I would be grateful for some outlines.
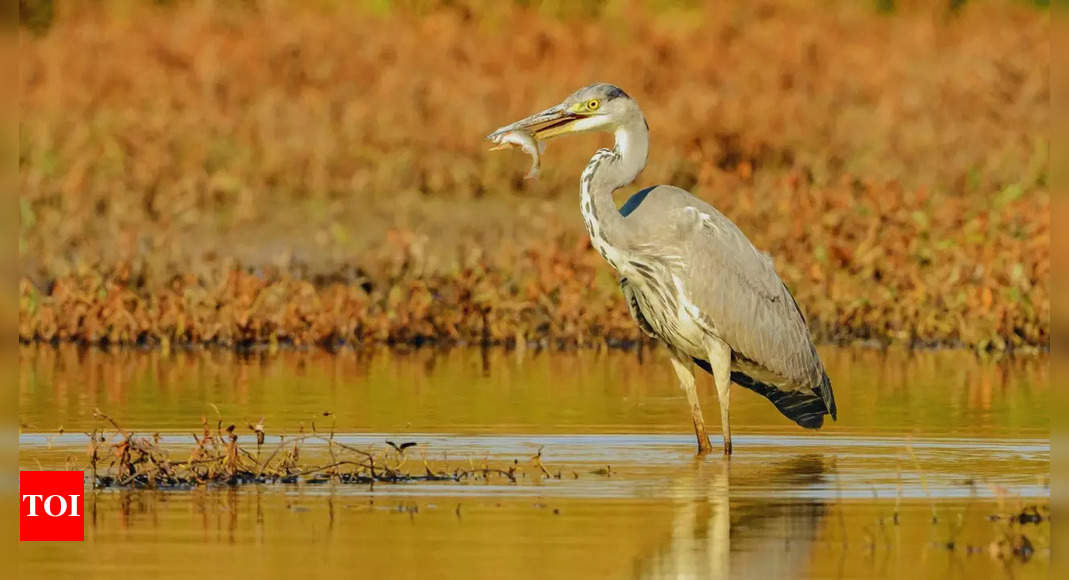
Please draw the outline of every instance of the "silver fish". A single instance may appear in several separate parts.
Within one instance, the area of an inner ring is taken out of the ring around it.
[[[511,147],[518,147],[524,152],[531,156],[532,162],[529,172],[525,175],[525,179],[538,178],[540,167],[540,155],[545,151],[545,142],[537,141],[530,132],[518,130],[503,130],[491,134],[487,139],[496,144],[491,150],[507,149]]]

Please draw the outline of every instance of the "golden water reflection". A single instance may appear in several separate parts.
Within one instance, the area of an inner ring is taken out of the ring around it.
[[[234,423],[264,415],[269,437],[294,432],[332,410],[339,440],[362,446],[400,435],[453,458],[482,457],[502,465],[517,460],[526,477],[519,481],[386,485],[281,485],[197,489],[185,492],[96,490],[86,497],[86,543],[20,545],[20,570],[32,577],[235,576],[482,578],[521,577],[630,577],[785,578],[798,577],[1039,578],[1049,573],[1049,525],[1009,527],[1004,516],[1029,504],[1046,505],[1049,494],[1048,375],[1044,358],[985,360],[963,352],[882,352],[833,348],[822,350],[840,402],[841,419],[820,432],[804,432],[784,420],[766,402],[745,392],[732,399],[738,451],[732,459],[693,457],[684,403],[659,352],[552,353],[461,350],[441,352],[286,352],[245,356],[215,352],[163,354],[32,347],[23,349],[20,372],[20,464],[54,469],[81,461],[94,407],[102,408],[142,435],[158,431],[179,450],[188,449],[187,435],[217,408]],[[997,541],[1013,531],[1026,533],[1034,549],[1030,561],[1000,559]],[[539,449],[560,480],[542,478],[524,461]],[[716,400],[705,380],[707,413]]]
[[[531,497],[505,494],[423,495],[416,489],[397,496],[388,489],[368,494],[332,487],[283,490],[276,487],[200,489],[191,492],[97,491],[87,501],[87,543],[22,546],[22,568],[37,577],[99,577],[142,573],[154,577],[185,577],[197,569],[213,575],[322,577],[342,575],[447,578],[554,577],[693,577],[712,578],[873,577],[968,578],[1005,571],[1017,578],[1047,577],[1049,563],[1049,526],[1032,526],[1027,530],[1038,552],[1028,563],[998,560],[987,552],[1002,528],[987,517],[1008,508],[993,500],[937,502],[939,521],[933,524],[928,502],[907,499],[897,506],[899,524],[893,524],[896,503],[815,499],[733,497],[732,486],[753,488],[775,477],[780,484],[805,486],[814,479],[828,478],[834,466],[820,456],[804,454],[770,464],[737,467],[734,462],[690,460],[672,468],[664,493],[647,497],[611,498],[557,496],[552,490]],[[956,550],[946,550],[948,541],[956,541]]]
[[[689,422],[682,396],[661,351],[552,353],[470,349],[424,350],[403,354],[383,350],[328,353],[320,350],[242,355],[217,350],[173,353],[123,351],[115,353],[70,347],[28,347],[21,349],[19,403],[23,431],[84,430],[92,427],[92,409],[99,407],[122,419],[127,428],[188,431],[215,404],[224,415],[265,415],[270,429],[290,430],[327,410],[335,413],[339,430],[358,432],[567,433],[688,432]],[[1044,434],[1050,429],[1047,408],[1049,381],[1047,356],[988,361],[966,351],[884,352],[867,349],[829,348],[821,350],[834,386],[841,417],[823,432],[962,434]],[[738,433],[801,432],[760,397],[741,389],[732,400],[732,423]],[[698,379],[709,421],[715,419],[716,398],[709,376]]]

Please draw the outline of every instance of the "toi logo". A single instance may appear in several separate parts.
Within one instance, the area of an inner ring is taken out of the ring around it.
[[[84,541],[84,473],[80,471],[20,471],[20,541]]]

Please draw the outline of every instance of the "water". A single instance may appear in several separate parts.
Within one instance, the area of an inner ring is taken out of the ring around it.
[[[1045,577],[1049,569],[1049,524],[1010,526],[1004,517],[1032,504],[1049,504],[1049,377],[1044,357],[988,361],[956,351],[911,353],[845,349],[822,349],[836,392],[841,419],[814,433],[797,428],[757,396],[738,388],[732,409],[736,456],[695,459],[686,405],[662,352],[548,353],[465,350],[361,353],[288,352],[242,357],[226,353],[107,353],[93,350],[25,348],[20,367],[20,462],[23,468],[84,467],[86,432],[100,425],[91,414],[98,407],[141,435],[160,433],[161,441],[182,458],[205,417],[214,423],[217,412],[240,427],[243,445],[255,445],[246,426],[263,416],[269,445],[282,433],[334,430],[337,440],[353,446],[381,446],[384,440],[417,441],[420,457],[436,465],[517,465],[518,480],[362,485],[271,485],[172,492],[99,490],[88,492],[86,543],[20,546],[21,571],[36,577],[107,576],[137,572],[166,577],[195,573],[259,575],[435,577],[660,576],[970,578],[985,574]],[[999,558],[999,540],[1023,532],[1032,544],[1031,558]],[[716,400],[710,379],[698,379],[712,432],[716,433]],[[301,450],[306,461],[326,460],[325,447],[312,444]],[[549,479],[530,462],[541,448]]]

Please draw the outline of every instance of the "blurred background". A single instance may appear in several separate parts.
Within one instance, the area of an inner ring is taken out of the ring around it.
[[[622,86],[642,106],[652,130],[649,166],[631,189],[666,182],[689,189],[721,210],[773,259],[822,342],[964,346],[983,351],[1045,349],[1049,339],[1048,19],[1045,3],[1025,1],[672,2],[659,0],[551,1],[418,0],[68,1],[22,0],[19,337],[24,341],[162,345],[346,344],[448,342],[561,345],[633,344],[642,337],[629,319],[610,270],[590,248],[578,210],[578,176],[592,152],[612,138],[593,135],[550,144],[539,181],[524,181],[529,159],[518,153],[489,153],[484,136],[495,128],[553,104],[580,86],[602,80]]]

